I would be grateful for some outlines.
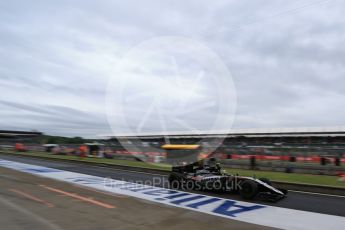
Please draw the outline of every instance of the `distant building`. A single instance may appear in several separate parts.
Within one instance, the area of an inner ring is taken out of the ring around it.
[[[38,143],[40,140],[42,136],[42,134],[41,132],[31,131],[18,131],[4,130],[0,130],[0,143],[5,144],[5,143],[12,144],[17,142],[26,143]]]

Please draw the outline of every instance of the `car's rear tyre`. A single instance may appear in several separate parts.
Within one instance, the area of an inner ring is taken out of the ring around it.
[[[260,178],[259,180],[271,186],[272,184],[272,183],[269,179],[265,178]]]
[[[188,190],[195,190],[196,187],[195,182],[191,180],[187,180],[185,184],[185,189]]]
[[[258,186],[256,182],[249,180],[245,180],[240,184],[241,188],[239,191],[240,194],[243,199],[253,199],[258,193]]]
[[[169,183],[170,190],[171,189],[180,189],[182,184],[181,180],[180,179],[180,178],[175,175],[170,175],[168,179]]]

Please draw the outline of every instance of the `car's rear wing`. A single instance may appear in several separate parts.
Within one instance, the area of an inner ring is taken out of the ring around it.
[[[200,153],[200,145],[195,145],[175,144],[167,144],[160,147],[165,150],[166,150],[167,156],[167,163],[171,164],[174,166],[185,166],[193,164],[198,161],[198,157]]]

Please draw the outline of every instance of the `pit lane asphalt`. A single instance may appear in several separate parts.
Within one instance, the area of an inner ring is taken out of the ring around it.
[[[220,230],[236,229],[241,230],[273,230],[273,228],[220,217],[185,209],[157,203],[131,197],[111,194],[103,191],[98,191],[91,188],[68,183],[0,167],[0,221],[2,230],[28,230],[32,229],[59,230],[105,230],[109,229],[124,230],[140,229],[141,230],[178,230],[182,229],[195,230],[207,230],[216,228]]]
[[[165,186],[167,187],[167,177],[162,175],[137,172],[126,170],[121,170],[97,166],[93,166],[76,163],[62,162],[52,161],[54,160],[41,159],[23,158],[19,156],[13,156],[1,155],[0,159],[9,160],[24,163],[48,167],[68,171],[103,177],[109,177],[116,180],[123,180],[132,182],[147,183],[154,183],[154,186],[160,187]],[[320,213],[345,217],[345,197],[329,196],[325,195],[309,194],[289,191],[288,197],[276,203],[270,203],[259,201],[254,201],[252,202],[286,208]],[[238,195],[225,193],[197,192],[213,196],[238,200],[242,200]]]

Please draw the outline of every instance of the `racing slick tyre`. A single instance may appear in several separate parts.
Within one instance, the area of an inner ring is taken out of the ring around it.
[[[184,189],[189,190],[195,190],[196,189],[196,185],[194,181],[190,180],[187,180],[184,186]]]
[[[172,189],[180,189],[182,185],[182,182],[179,177],[173,174],[171,174],[168,179],[169,183],[169,187]]]
[[[272,183],[269,179],[265,178],[259,178],[259,180],[271,186],[272,184]]]
[[[243,199],[253,199],[258,193],[258,186],[256,182],[254,181],[249,180],[245,180],[240,184],[241,188],[239,191],[240,194]]]

